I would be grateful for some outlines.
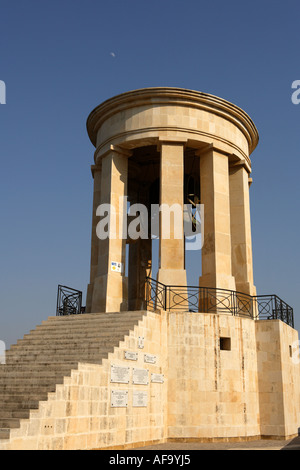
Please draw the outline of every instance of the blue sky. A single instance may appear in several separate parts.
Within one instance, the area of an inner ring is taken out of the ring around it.
[[[6,83],[6,105],[0,105],[0,152],[1,166],[0,205],[0,337],[8,346],[55,312],[57,285],[64,284],[85,291],[89,276],[92,195],[90,166],[93,162],[93,149],[86,132],[86,119],[91,110],[103,101],[119,93],[148,86],[169,86],[188,88],[214,94],[230,101],[244,109],[254,121],[260,134],[260,143],[252,156],[254,181],[251,190],[251,208],[255,283],[259,294],[276,293],[295,308],[296,329],[300,329],[299,270],[299,191],[300,107],[291,103],[292,81],[300,79],[299,42],[299,1],[253,0],[249,2],[234,1],[158,0],[109,0],[62,0],[42,1],[0,0],[0,79]]]

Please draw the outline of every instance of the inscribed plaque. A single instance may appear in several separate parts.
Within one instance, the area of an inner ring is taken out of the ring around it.
[[[154,383],[164,383],[164,375],[162,374],[158,374],[152,373],[151,376],[151,382]]]
[[[113,365],[111,365],[111,382],[114,383],[124,383],[128,384],[129,382],[130,367],[125,367]]]
[[[157,357],[155,355],[151,354],[144,354],[144,362],[147,363],[155,364],[157,359]]]
[[[148,393],[143,391],[134,391],[133,394],[133,401],[132,406],[135,407],[147,407],[148,403]]]
[[[128,405],[128,391],[120,390],[112,390],[111,393],[111,407],[127,407]]]
[[[137,361],[138,359],[138,353],[129,351],[125,351],[125,359],[130,360]]]
[[[132,380],[133,384],[149,385],[148,373],[148,369],[141,369],[133,368],[133,375]]]

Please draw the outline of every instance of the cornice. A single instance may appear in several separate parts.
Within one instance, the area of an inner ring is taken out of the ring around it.
[[[161,87],[154,87],[135,90],[120,94],[105,101],[94,109],[90,114],[87,120],[87,129],[89,137],[94,146],[96,146],[97,133],[103,122],[116,113],[135,107],[151,105],[172,105],[192,107],[210,112],[230,121],[236,125],[242,132],[248,141],[250,155],[258,144],[259,136],[256,126],[248,115],[242,109],[226,100],[213,95],[197,91],[179,88]]]

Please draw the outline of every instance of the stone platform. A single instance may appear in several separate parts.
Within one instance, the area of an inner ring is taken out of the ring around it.
[[[43,450],[128,449],[172,442],[247,441],[264,437],[285,440],[296,436],[299,424],[299,367],[290,355],[290,346],[299,339],[297,331],[278,320],[255,321],[251,319],[226,315],[180,312],[176,313],[139,311],[91,314],[62,317],[51,317],[27,335],[8,351],[6,365],[0,365],[0,450],[13,450],[22,449]]]

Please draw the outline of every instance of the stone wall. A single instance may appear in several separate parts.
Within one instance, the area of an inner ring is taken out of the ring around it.
[[[255,323],[249,318],[244,319],[227,315],[219,315],[187,313],[183,315],[170,314],[169,338],[169,345],[168,352],[170,365],[168,379],[169,430],[168,437],[174,439],[184,438],[193,439],[242,438],[260,436],[256,349],[255,344]]]
[[[299,364],[297,352],[298,344],[298,332],[284,323],[278,320],[267,320],[263,321],[255,322],[257,346],[260,410],[261,434],[265,436],[287,436],[294,435],[297,431],[297,425],[300,426],[299,402],[300,398],[299,373]]]

